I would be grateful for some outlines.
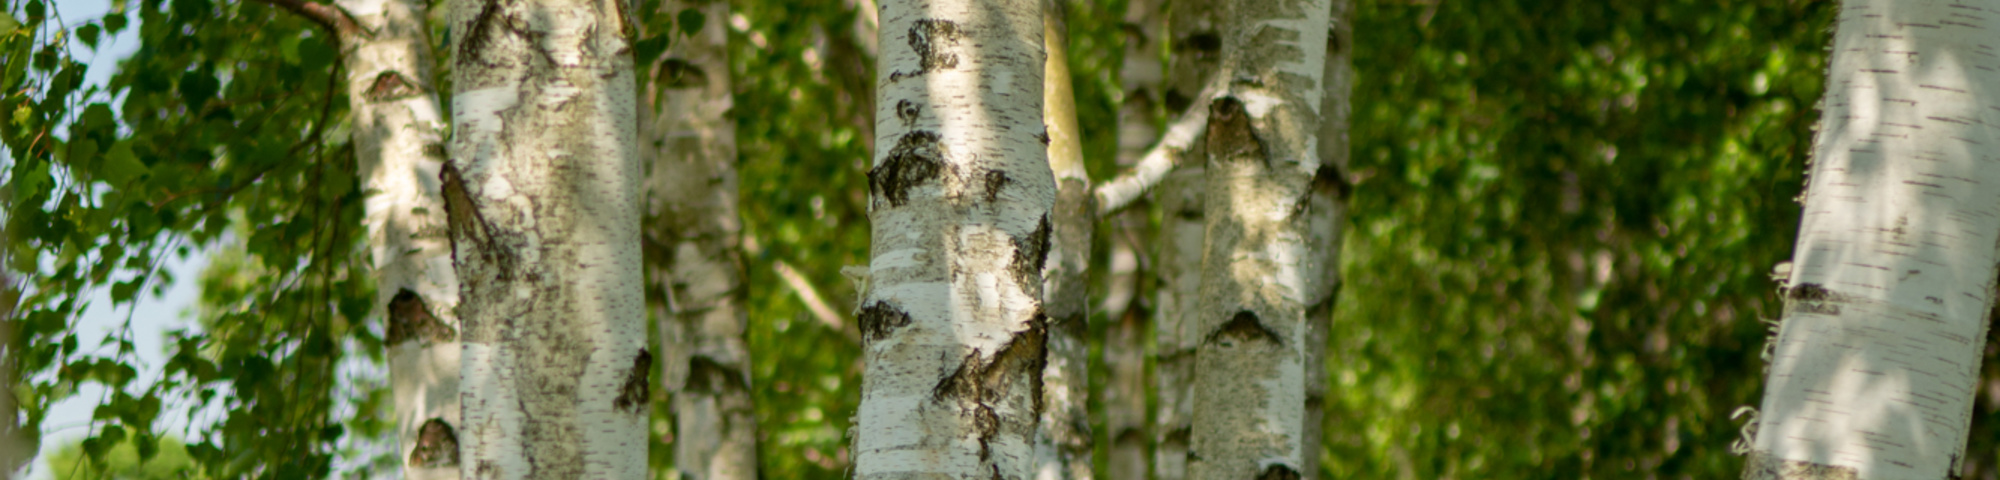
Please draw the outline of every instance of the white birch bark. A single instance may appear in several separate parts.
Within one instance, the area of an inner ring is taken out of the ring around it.
[[[456,307],[460,288],[453,268],[438,175],[444,162],[443,120],[433,88],[431,48],[426,37],[425,2],[406,0],[341,0],[338,4],[357,28],[341,32],[354,142],[367,197],[365,208],[369,247],[377,279],[378,302],[385,317],[401,476],[410,480],[458,478],[459,368]]]
[[[2000,240],[2000,163],[1989,150],[2000,141],[2000,72],[1992,38],[2000,32],[2000,1],[1852,0],[1842,2],[1799,234],[1786,289],[1786,306],[1762,404],[1759,427],[1744,479],[1935,479],[1959,474],[1995,283],[1996,247]]]
[[[1199,479],[1299,479],[1305,467],[1306,364],[1313,335],[1305,320],[1308,297],[1320,272],[1314,263],[1311,226],[1313,180],[1321,162],[1318,142],[1329,6],[1326,0],[1303,2],[1260,0],[1233,2],[1225,7],[1222,66],[1217,75],[1231,81],[1209,104],[1209,122],[1206,131],[1206,223],[1197,331],[1200,336],[1196,356],[1188,476]]]
[[[1033,478],[1033,441],[1040,409],[1047,322],[1042,300],[1042,272],[1050,246],[1050,210],[1056,192],[1046,157],[1047,132],[1042,124],[1043,28],[1039,1],[893,0],[881,4],[881,58],[877,80],[876,151],[870,176],[871,259],[857,319],[865,339],[865,370],[855,443],[857,480]]]
[[[750,385],[750,352],[744,335],[747,326],[741,255],[738,249],[741,223],[737,215],[734,124],[728,115],[732,105],[727,46],[728,3],[669,0],[659,6],[670,15],[692,7],[711,20],[693,35],[672,34],[674,39],[662,57],[647,60],[651,81],[641,88],[645,102],[641,158],[652,167],[648,179],[647,259],[653,288],[665,301],[653,304],[661,333],[663,386],[671,395],[675,420],[674,463],[685,480],[751,480],[757,478],[756,427]]]
[[[1197,304],[1201,280],[1204,229],[1205,167],[1198,161],[1189,161],[1165,174],[1152,193],[1162,212],[1157,267],[1155,326],[1155,382],[1157,404],[1154,410],[1154,477],[1159,480],[1180,480],[1187,477],[1187,461],[1193,411],[1192,387],[1195,351],[1200,339]],[[1195,104],[1219,65],[1222,44],[1219,38],[1222,2],[1209,0],[1188,0],[1174,3],[1168,21],[1171,38],[1168,78],[1162,96],[1167,108],[1184,119],[1196,116]],[[1199,159],[1205,147],[1200,136],[1190,133],[1187,150]],[[1198,114],[1206,123],[1206,111]]]
[[[1056,182],[1056,196],[1050,221],[1052,240],[1044,275],[1043,299],[1047,318],[1047,362],[1043,372],[1043,406],[1036,438],[1036,480],[1082,480],[1092,478],[1092,438],[1087,407],[1088,393],[1088,310],[1086,276],[1095,221],[1090,182],[1085,168],[1067,57],[1066,4],[1060,0],[1043,0],[1045,54],[1043,122],[1048,132],[1047,158]]]
[[[1306,401],[1303,425],[1303,477],[1317,478],[1324,431],[1324,408],[1328,387],[1325,354],[1335,309],[1344,280],[1340,270],[1343,237],[1346,229],[1346,174],[1349,156],[1348,128],[1351,109],[1351,93],[1354,75],[1351,64],[1352,26],[1352,2],[1348,0],[1329,0],[1330,10],[1320,108],[1318,138],[1319,169],[1315,176],[1308,213],[1311,218],[1309,236],[1312,249],[1307,264],[1319,273],[1307,274],[1306,321],[1308,332],[1305,352],[1306,376]]]
[[[626,3],[565,0],[453,0],[449,3],[453,78],[451,160],[441,175],[461,296],[461,475],[479,479],[564,478],[640,478],[646,469],[646,424],[652,355],[646,351],[639,232],[642,170],[636,147],[636,107]]]

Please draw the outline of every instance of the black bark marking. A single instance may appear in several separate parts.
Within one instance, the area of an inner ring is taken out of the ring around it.
[[[1042,145],[1047,146],[1051,144],[1052,140],[1050,135],[1048,126],[1045,123],[1044,129],[1035,136]]]
[[[694,64],[680,58],[670,58],[662,61],[655,75],[655,83],[665,89],[699,88],[706,85],[708,81],[706,71]]]
[[[1251,124],[1251,119],[1242,102],[1234,97],[1221,97],[1210,105],[1209,123],[1206,129],[1207,136],[1205,140],[1209,156],[1209,162],[1214,163],[1228,161],[1235,162],[1256,160],[1268,163],[1263,142],[1256,134]]]
[[[1186,37],[1180,49],[1185,50],[1193,50],[1197,52],[1214,54],[1221,51],[1223,42],[1221,37],[1217,32],[1211,31],[1198,31]]]
[[[1169,112],[1182,112],[1189,108],[1193,103],[1193,99],[1187,94],[1177,89],[1170,89],[1163,93],[1163,101]]]
[[[1842,312],[1839,304],[1847,301],[1846,297],[1823,287],[1822,285],[1814,283],[1803,283],[1791,289],[1787,296],[1795,308],[1806,313],[1829,315],[1838,315]]]
[[[385,71],[375,78],[368,89],[364,93],[364,98],[371,102],[381,102],[398,99],[425,93],[423,87],[413,80],[395,71]]]
[[[888,338],[895,330],[910,324],[912,320],[907,313],[883,302],[876,302],[862,310],[857,316],[858,325],[867,340],[872,341],[878,341]]]
[[[478,15],[470,25],[463,29],[465,37],[460,46],[458,54],[461,62],[482,61],[482,54],[490,47],[493,37],[498,34],[493,30],[501,20],[502,10],[497,0],[485,0]]]
[[[440,418],[432,418],[421,426],[417,435],[417,444],[409,455],[408,464],[426,468],[434,468],[458,465],[460,460],[458,444],[454,429]]]
[[[922,107],[908,100],[899,100],[896,105],[896,114],[906,127],[912,127],[918,119],[921,113]]]
[[[1042,284],[1043,275],[1042,271],[1051,248],[1051,226],[1047,214],[1043,214],[1039,222],[1038,227],[1025,238],[1015,237],[1013,241],[1015,251],[1009,269],[1015,279],[1023,285]]]
[[[684,389],[690,391],[720,393],[732,389],[748,391],[748,382],[740,375],[739,370],[726,365],[707,355],[694,355],[689,358],[688,372]]]
[[[1033,422],[1044,409],[1041,373],[1046,364],[1046,317],[1038,311],[1030,320],[1028,329],[1017,334],[989,358],[982,357],[982,352],[975,350],[968,354],[951,374],[943,378],[933,389],[933,400],[940,403],[956,402],[972,411],[975,428],[979,431],[980,457],[982,461],[989,459],[990,452],[989,443],[999,432],[1001,421],[996,412],[995,405],[1003,401],[1018,388],[1024,388],[1033,405],[1032,412],[1024,417]]]
[[[1819,284],[1811,283],[1804,283],[1792,289],[1789,295],[1790,299],[1794,300],[1817,301],[1824,301],[1833,299],[1836,295]]]
[[[649,376],[653,357],[647,349],[642,348],[635,358],[633,367],[628,371],[628,376],[618,395],[614,400],[614,407],[619,410],[634,414],[643,414],[648,413],[644,407],[650,403],[650,389]]]
[[[994,171],[988,171],[983,175],[984,195],[984,199],[989,203],[997,201],[998,196],[1001,188],[1012,181],[1003,171],[992,170]]]
[[[1275,346],[1282,346],[1283,342],[1278,333],[1270,329],[1261,322],[1257,314],[1247,309],[1236,313],[1231,320],[1227,322],[1208,335],[1206,342],[1217,343],[1224,347],[1234,346],[1239,343],[1247,343],[1258,340],[1264,340]]]
[[[399,290],[387,305],[388,321],[385,337],[386,344],[392,347],[411,340],[422,340],[430,342],[449,342],[456,338],[457,332],[450,326],[432,314],[427,304],[418,294],[406,288]]]
[[[1343,202],[1347,201],[1351,195],[1354,187],[1340,167],[1329,162],[1323,162],[1313,176],[1314,189],[1329,189],[1335,192],[1338,199]]]
[[[908,190],[938,177],[944,166],[942,148],[939,144],[939,134],[930,131],[918,130],[904,135],[898,139],[897,145],[891,149],[884,163],[869,172],[870,187],[890,202],[891,206],[901,206],[908,201]]]
[[[945,20],[927,19],[916,21],[909,31],[908,42],[911,48],[918,54],[920,61],[920,74],[945,69],[955,68],[959,63],[957,55],[950,52],[948,48],[959,43],[964,33],[956,22]]]
[[[1301,474],[1288,465],[1278,464],[1274,464],[1267,467],[1258,475],[1257,480],[1298,480],[1302,478]]]
[[[462,242],[471,244],[484,262],[494,266],[496,270],[495,281],[512,281],[516,263],[515,258],[506,250],[495,244],[498,234],[479,212],[466,189],[461,173],[455,164],[447,162],[440,171],[441,191],[444,197],[454,262],[466,260],[460,247]]]

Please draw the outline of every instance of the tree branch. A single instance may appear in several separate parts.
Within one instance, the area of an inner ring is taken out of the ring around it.
[[[338,39],[343,41],[362,30],[360,26],[343,10],[336,6],[303,0],[258,0],[286,10],[319,24],[334,33]]]
[[[1203,134],[1208,121],[1208,100],[1212,95],[1205,89],[1198,101],[1173,122],[1159,140],[1130,170],[1102,184],[1095,189],[1098,217],[1105,217],[1125,208],[1148,191],[1182,162],[1182,156],[1195,140]]]

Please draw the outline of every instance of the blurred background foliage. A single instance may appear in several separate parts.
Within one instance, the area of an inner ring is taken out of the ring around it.
[[[1743,423],[1730,413],[1759,399],[1764,323],[1779,312],[1769,269],[1789,256],[1835,3],[1830,1],[1359,0],[1352,26],[1354,61],[1351,221],[1327,366],[1330,384],[1320,478],[1713,478],[1734,476],[1742,461],[1728,452]],[[358,236],[359,210],[334,46],[314,24],[258,1],[118,0],[104,18],[53,19],[44,0],[6,0],[0,27],[0,132],[8,288],[6,366],[25,377],[13,388],[32,432],[48,407],[87,382],[110,386],[85,444],[41,448],[118,469],[127,452],[213,478],[366,477],[385,468],[381,332]],[[866,0],[740,0],[728,18],[648,17],[651,32],[678,21],[728,22],[732,58],[761,461],[766,478],[844,478],[861,368],[852,320],[817,318],[778,271],[791,268],[842,315],[851,311],[855,287],[838,270],[867,263],[866,181],[873,138],[873,3]],[[1119,64],[1132,31],[1122,1],[1072,0],[1070,60],[1090,172],[1099,181],[1113,176]],[[97,288],[120,304],[176,281],[201,282],[199,318],[169,336],[166,365],[140,365],[127,340],[79,351],[69,327]],[[2000,478],[2000,353],[1989,344],[1984,385],[1975,412],[1968,478]],[[84,85],[72,52],[131,29],[143,45],[105,86]],[[154,425],[164,402],[223,411],[222,419],[187,432],[185,449]],[[197,279],[172,279],[158,264],[197,250],[209,253],[209,268]],[[672,479],[670,412],[659,402],[653,464]],[[1093,387],[1103,389],[1103,311],[1092,316]],[[1100,231],[1096,272],[1102,272],[1111,233]]]

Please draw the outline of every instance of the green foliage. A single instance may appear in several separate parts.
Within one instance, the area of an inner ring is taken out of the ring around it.
[[[1355,17],[1351,219],[1341,275],[1346,279],[1332,336],[1321,478],[1708,478],[1734,475],[1741,461],[1726,452],[1739,427],[1727,414],[1758,399],[1762,319],[1778,315],[1766,269],[1788,256],[1799,213],[1795,202],[1822,84],[1831,1],[1496,2],[1360,2]],[[335,374],[344,357],[381,362],[379,330],[366,324],[374,296],[358,242],[361,192],[346,129],[338,45],[312,23],[257,1],[145,0],[93,19],[54,19],[44,0],[7,3],[0,21],[0,188],[5,228],[0,260],[9,344],[0,369],[24,374],[13,386],[26,420],[6,427],[35,431],[48,406],[91,384],[107,386],[91,437],[61,451],[71,466],[84,457],[91,476],[186,471],[197,477],[325,478],[358,440],[389,436],[386,394]],[[745,252],[761,462],[768,478],[842,478],[852,457],[847,436],[861,381],[851,318],[841,331],[817,321],[772,268],[780,260],[796,268],[837,311],[850,311],[855,293],[838,269],[868,262],[867,196],[875,80],[867,15],[845,1],[736,2],[730,19],[640,5],[645,32],[634,53],[652,59],[678,37],[715,21],[730,26],[744,231],[759,247]],[[200,325],[172,335],[166,365],[137,365],[128,328],[88,351],[69,332],[97,288],[122,306],[177,281],[157,265],[198,247],[216,252],[202,278]],[[1124,2],[1078,2],[1068,6],[1072,71],[1089,170],[1099,180],[1112,176]],[[84,66],[69,55],[136,26],[143,46],[104,88],[83,85]],[[2000,398],[1983,392],[1975,409],[1970,479],[2000,469]],[[192,446],[157,437],[155,421],[174,402],[231,412]],[[435,86],[448,105],[448,55],[440,54]],[[669,442],[667,402],[659,402],[655,438]],[[1999,351],[1989,349],[1985,381],[2000,382]],[[654,448],[653,466],[672,466],[671,448]],[[432,39],[442,44],[449,32],[435,20]]]
[[[145,452],[163,402],[176,400],[196,410],[214,404],[234,413],[187,449],[200,470],[219,477],[299,478],[328,475],[343,419],[333,416],[334,392],[342,391],[332,374],[347,341],[379,351],[379,341],[357,323],[374,294],[355,260],[361,194],[355,186],[353,157],[340,126],[346,99],[334,88],[339,75],[335,45],[310,22],[262,3],[217,3],[204,0],[114,2],[112,12],[100,18],[52,21],[39,0],[9,11],[27,22],[0,37],[9,68],[0,77],[0,110],[10,114],[0,138],[5,144],[6,268],[20,274],[21,304],[4,319],[16,333],[7,350],[30,429],[50,406],[90,382],[110,389],[94,412],[94,435],[81,445],[86,454],[99,454],[131,437]],[[69,329],[95,289],[108,288],[114,306],[128,306],[143,294],[157,295],[176,279],[158,267],[169,256],[187,256],[191,249],[246,240],[243,252],[256,259],[258,282],[204,292],[217,306],[198,329],[178,333],[167,365],[136,364],[129,324],[106,340],[109,350],[80,351]],[[120,63],[108,86],[82,85],[85,65],[70,59],[71,37],[94,50],[100,37],[126,30],[134,13],[140,20],[138,53]],[[133,383],[143,368],[165,378],[147,385]],[[15,69],[32,50],[32,66]]]
[[[1334,477],[1630,478],[1731,477],[1741,465],[1726,447],[1739,434],[1728,413],[1759,398],[1760,319],[1779,313],[1765,271],[1788,256],[1797,221],[1796,196],[1818,101],[1832,4],[1825,2],[1580,2],[1362,3],[1356,15],[1352,222],[1342,274],[1346,277],[1327,364],[1333,378],[1322,465]]]
[[[199,473],[185,446],[179,439],[137,436],[111,442],[97,442],[81,441],[60,447],[47,459],[55,479],[78,478],[129,480],[178,480],[211,478]]]

